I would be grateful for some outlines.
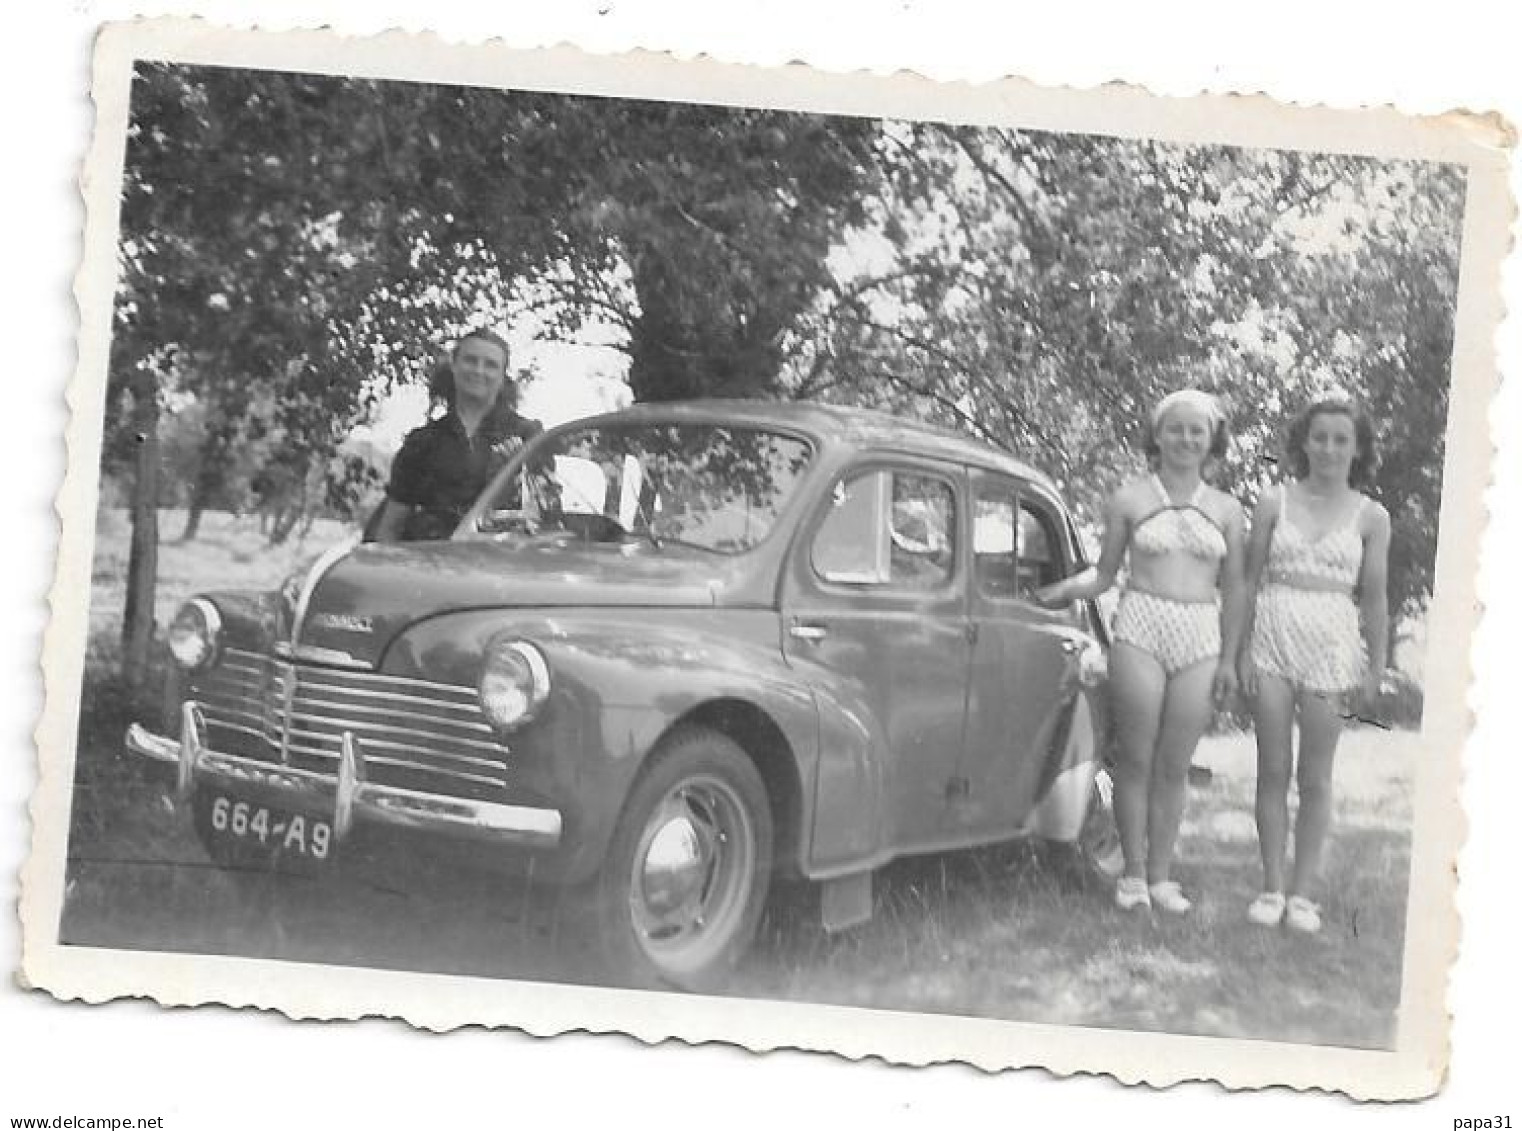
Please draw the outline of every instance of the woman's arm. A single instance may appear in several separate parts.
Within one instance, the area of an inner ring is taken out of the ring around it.
[[[1267,559],[1274,526],[1279,512],[1279,495],[1284,487],[1267,489],[1262,492],[1255,507],[1245,553],[1242,594],[1242,608],[1237,641],[1236,661],[1241,689],[1246,695],[1256,693],[1256,679],[1250,656],[1250,644],[1256,608],[1256,601]]]
[[[417,508],[426,498],[429,478],[429,466],[433,461],[433,448],[430,442],[430,432],[426,426],[409,432],[392,463],[386,496],[381,505],[381,510],[370,523],[369,537],[375,542],[392,542],[401,540],[409,520]]]
[[[1106,505],[1100,555],[1097,563],[1075,575],[1035,590],[1034,597],[1037,602],[1048,607],[1060,607],[1076,600],[1093,598],[1105,592],[1113,586],[1124,555],[1129,534],[1130,521],[1124,505],[1123,489],[1112,494]]]
[[[1387,585],[1388,555],[1391,536],[1391,522],[1387,509],[1375,502],[1364,525],[1363,537],[1364,545],[1358,587],[1360,618],[1368,665],[1362,690],[1365,703],[1372,704],[1377,698],[1388,658],[1389,620]]]
[[[1213,683],[1213,696],[1218,706],[1223,706],[1234,694],[1238,686],[1237,663],[1248,613],[1248,595],[1244,572],[1245,519],[1241,506],[1228,496],[1231,510],[1223,530],[1227,552],[1222,564],[1219,583],[1221,592],[1221,653]]]

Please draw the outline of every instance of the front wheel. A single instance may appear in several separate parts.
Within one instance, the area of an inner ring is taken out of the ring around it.
[[[765,786],[751,761],[734,741],[707,728],[689,727],[670,735],[637,780],[618,823],[593,893],[598,940],[614,975],[642,984],[664,985],[705,991],[722,986],[751,942],[763,907],[772,860],[772,819]]]

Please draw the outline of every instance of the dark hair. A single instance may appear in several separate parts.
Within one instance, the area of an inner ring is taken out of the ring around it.
[[[1229,428],[1223,411],[1212,431],[1211,441],[1207,453],[1207,458],[1219,460],[1224,457],[1228,449],[1230,438]],[[1149,465],[1155,469],[1162,453],[1156,437],[1156,428],[1149,418],[1145,424],[1143,450]]]
[[[1311,425],[1315,417],[1321,415],[1338,415],[1348,417],[1353,422],[1357,451],[1349,470],[1349,486],[1362,488],[1371,482],[1378,460],[1374,430],[1369,416],[1361,406],[1346,398],[1328,397],[1311,403],[1295,416],[1287,431],[1285,453],[1288,469],[1294,478],[1303,480],[1309,473],[1309,462],[1305,449]]]
[[[448,409],[453,409],[455,397],[454,375],[452,365],[453,359],[465,342],[473,339],[486,342],[500,349],[504,357],[504,372],[509,365],[511,356],[509,344],[502,336],[486,328],[475,328],[462,335],[455,343],[448,355],[438,359],[430,371],[428,389],[431,401],[442,402]],[[517,401],[516,383],[509,377],[504,383],[497,402],[498,407],[516,409]]]

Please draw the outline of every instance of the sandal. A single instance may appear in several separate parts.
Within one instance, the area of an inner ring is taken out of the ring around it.
[[[1182,892],[1180,884],[1174,881],[1165,881],[1151,884],[1148,889],[1151,901],[1154,905],[1174,914],[1184,914],[1191,909],[1192,903]]]
[[[1121,910],[1150,909],[1151,903],[1148,887],[1144,878],[1135,876],[1123,876],[1116,882],[1115,895],[1115,903]]]
[[[1322,922],[1319,908],[1314,902],[1304,897],[1296,895],[1288,897],[1283,921],[1292,929],[1304,933],[1317,933],[1321,928]]]
[[[1254,924],[1267,927],[1278,926],[1284,919],[1286,907],[1286,898],[1282,891],[1263,891],[1248,906],[1247,919]]]

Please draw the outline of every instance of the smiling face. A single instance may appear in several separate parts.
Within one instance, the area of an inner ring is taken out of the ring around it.
[[[1304,450],[1310,476],[1322,481],[1348,483],[1353,463],[1360,453],[1354,420],[1347,414],[1339,412],[1321,412],[1312,417],[1307,428]]]
[[[452,360],[452,367],[456,398],[488,406],[495,401],[505,381],[508,359],[506,351],[494,342],[472,336],[461,341],[455,349]]]
[[[1214,427],[1211,417],[1199,407],[1185,403],[1170,407],[1155,426],[1154,439],[1162,465],[1177,470],[1190,470],[1199,468],[1209,455],[1213,439]]]

